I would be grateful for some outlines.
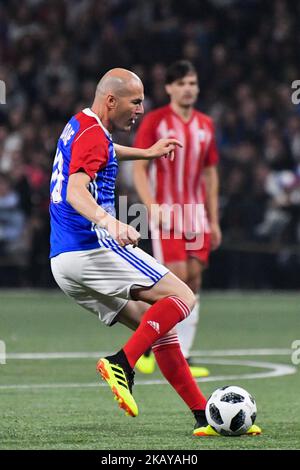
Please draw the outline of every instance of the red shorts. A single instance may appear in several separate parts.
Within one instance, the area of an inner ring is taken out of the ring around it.
[[[198,244],[195,239],[188,240],[184,236],[179,239],[174,238],[174,233],[170,233],[167,240],[162,237],[152,238],[152,243],[153,255],[157,260],[163,264],[167,264],[180,261],[187,261],[188,258],[193,257],[197,258],[202,264],[207,265],[208,263],[211,247],[211,237],[210,233],[205,233]]]

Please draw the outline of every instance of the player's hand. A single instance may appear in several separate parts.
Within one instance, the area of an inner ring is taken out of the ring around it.
[[[116,219],[111,218],[108,223],[106,227],[108,232],[122,247],[131,244],[134,246],[137,246],[141,236],[132,226],[123,223]]]
[[[222,235],[220,227],[218,223],[212,223],[214,224],[210,224],[211,234],[211,247],[212,251],[216,250],[220,245],[222,240]]]
[[[176,147],[177,146],[181,147],[183,146],[181,142],[176,139],[172,138],[165,138],[159,140],[153,145],[146,150],[146,153],[147,159],[153,159],[158,158],[163,156],[168,157],[172,162],[174,159],[174,151]]]

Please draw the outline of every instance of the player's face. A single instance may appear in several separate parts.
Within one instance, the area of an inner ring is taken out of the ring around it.
[[[190,107],[194,105],[197,99],[199,92],[198,80],[196,74],[189,74],[184,77],[175,81],[170,84],[166,85],[166,91],[170,98],[171,102],[181,107]]]
[[[144,113],[143,103],[144,97],[144,92],[143,87],[141,83],[135,83],[129,88],[127,96],[118,97],[114,120],[114,124],[117,129],[123,131],[130,131],[132,126],[134,125],[139,116]]]

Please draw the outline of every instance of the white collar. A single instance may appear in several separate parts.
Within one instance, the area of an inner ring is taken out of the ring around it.
[[[90,108],[85,108],[82,112],[91,117],[94,117],[97,121],[100,126],[108,137],[111,139],[112,139],[112,136],[106,128],[105,128],[97,114],[93,112]]]

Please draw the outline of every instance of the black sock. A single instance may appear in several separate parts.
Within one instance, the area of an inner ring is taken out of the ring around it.
[[[110,360],[114,363],[118,364],[125,369],[126,372],[132,372],[133,369],[132,368],[129,363],[125,354],[123,350],[122,349],[115,354],[111,356],[107,356],[106,359]]]
[[[205,413],[205,410],[194,410],[192,411],[197,422],[197,425],[199,425],[199,427],[208,425],[207,424],[207,421]]]

